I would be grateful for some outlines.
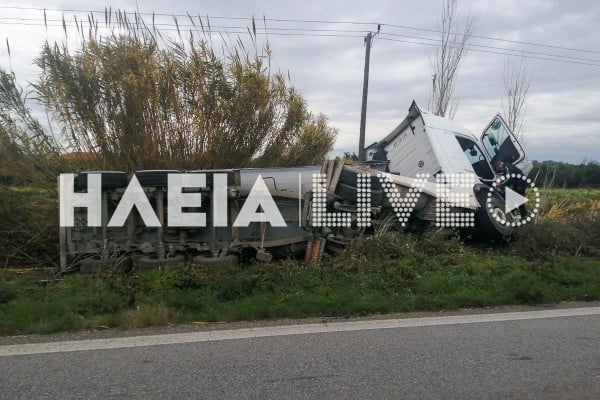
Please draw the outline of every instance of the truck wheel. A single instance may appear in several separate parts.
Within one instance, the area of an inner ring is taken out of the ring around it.
[[[89,274],[98,275],[110,271],[112,267],[110,263],[94,258],[88,258],[81,261],[80,266],[80,273],[85,274]]]
[[[355,203],[357,202],[357,191],[356,187],[351,185],[339,182],[336,188],[335,194],[345,200]],[[371,192],[371,205],[379,205],[382,203],[384,194],[382,190],[372,189]]]
[[[76,175],[74,181],[74,187],[76,191],[82,191],[87,190],[88,174],[101,174],[102,189],[111,189],[122,188],[126,187],[128,183],[127,176],[126,172],[112,171],[86,171]]]
[[[168,187],[168,174],[183,173],[183,171],[179,170],[143,170],[135,172],[135,175],[139,182],[142,187]]]
[[[339,182],[349,185],[354,186],[356,186],[357,180],[357,175],[356,173],[345,168],[343,168],[341,173],[340,175]]]
[[[487,237],[498,238],[511,235],[514,228],[503,223],[500,221],[510,221],[510,216],[507,216],[504,211],[505,201],[500,195],[493,191],[490,204],[492,206],[488,208],[487,197],[485,199],[481,198],[480,201],[481,206],[477,211],[475,217],[475,230],[478,236],[482,235]]]
[[[339,182],[344,184],[356,187],[357,183],[357,172],[352,171],[345,168],[341,171]],[[381,190],[382,188],[381,184],[375,173],[372,173],[371,178],[371,188],[375,190]],[[378,172],[380,171],[375,171]]]

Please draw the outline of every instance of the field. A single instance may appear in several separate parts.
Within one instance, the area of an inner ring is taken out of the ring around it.
[[[588,189],[584,188],[572,189],[540,189],[540,196],[546,201],[550,203],[559,203],[567,201],[573,202],[600,201],[600,189]]]
[[[40,271],[26,272],[16,269],[0,269],[0,334],[45,333],[86,329],[115,329],[179,323],[227,321],[316,316],[349,316],[404,311],[451,309],[516,304],[532,304],[579,300],[600,300],[600,190],[553,190],[544,192],[543,212],[534,224],[526,225],[506,243],[484,244],[438,233],[425,238],[388,232],[375,237],[358,240],[338,257],[325,259],[317,265],[303,265],[291,260],[265,265],[260,264],[205,270],[185,265],[168,270],[133,274],[114,273],[101,276],[65,275],[56,280]]]

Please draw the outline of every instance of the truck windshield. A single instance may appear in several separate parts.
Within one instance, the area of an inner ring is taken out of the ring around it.
[[[473,141],[466,138],[457,137],[458,142],[463,150],[465,155],[472,166],[476,175],[483,179],[490,180],[494,179],[495,177],[494,171],[493,171],[480,148],[477,143]]]

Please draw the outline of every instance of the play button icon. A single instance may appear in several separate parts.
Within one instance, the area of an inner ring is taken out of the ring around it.
[[[506,186],[505,191],[505,207],[504,212],[507,214],[513,210],[526,203],[528,200],[527,198],[517,193],[513,190]]]
[[[512,174],[508,177],[502,176],[498,177],[489,188],[488,198],[486,204],[488,215],[501,225],[513,227],[521,226],[529,222],[538,215],[540,204],[540,194],[538,189],[533,181],[525,176],[518,174]],[[529,197],[535,201],[533,206],[524,212],[527,215],[522,215],[518,218],[512,211],[524,205],[529,199],[507,186],[506,182],[512,179],[520,179],[528,184],[534,196]],[[502,205],[498,200],[499,196],[497,192],[500,186],[504,189],[504,210],[501,209]]]

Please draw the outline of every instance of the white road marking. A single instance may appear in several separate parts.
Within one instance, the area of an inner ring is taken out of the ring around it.
[[[170,334],[72,341],[8,345],[0,346],[0,357],[21,355],[83,351],[163,345],[241,339],[292,335],[370,330],[465,324],[541,319],[579,316],[600,315],[600,306],[592,307],[484,314],[397,319],[367,320],[263,327],[229,330],[220,330]]]

